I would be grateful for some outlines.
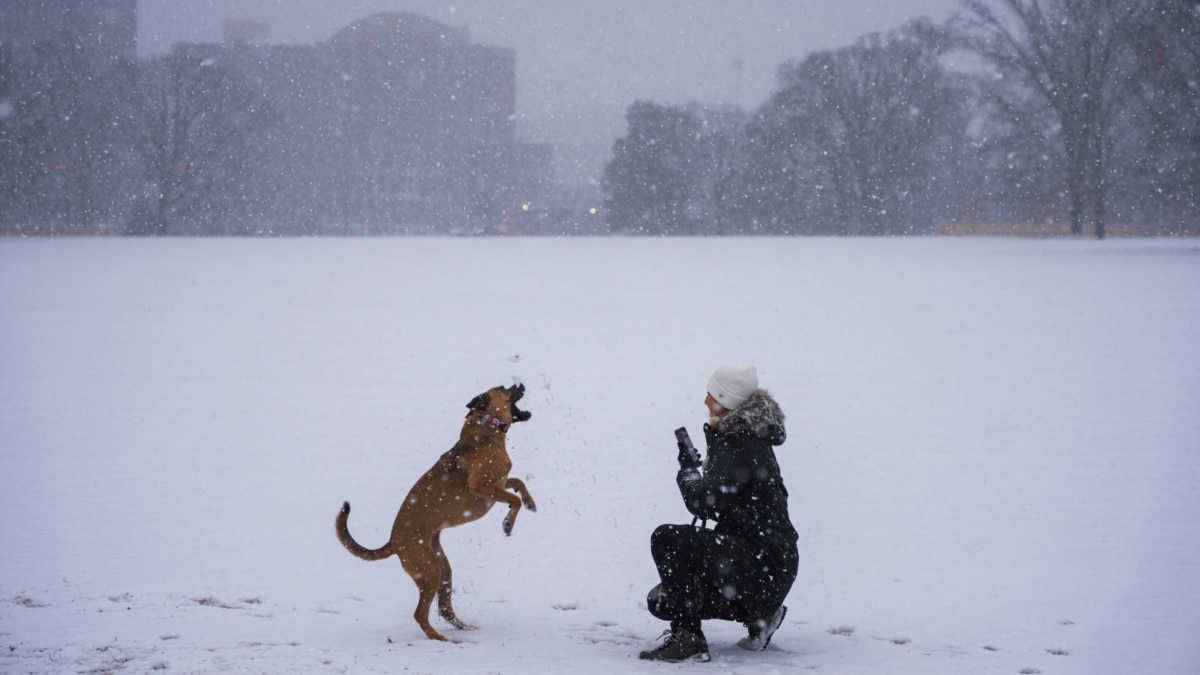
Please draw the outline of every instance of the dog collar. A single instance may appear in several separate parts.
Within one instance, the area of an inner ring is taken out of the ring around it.
[[[507,432],[510,425],[500,419],[485,413],[475,413],[475,416],[480,420],[481,424],[490,426],[502,432]]]

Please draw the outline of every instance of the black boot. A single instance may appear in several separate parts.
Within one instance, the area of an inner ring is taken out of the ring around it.
[[[782,623],[787,611],[786,606],[781,606],[769,617],[752,621],[746,624],[748,629],[748,636],[738,641],[738,647],[752,651],[761,651],[766,649],[770,642],[772,636]]]
[[[706,640],[702,633],[697,633],[681,628],[665,630],[663,634],[664,639],[663,644],[652,650],[644,651],[639,654],[639,658],[646,660],[656,660],[674,663],[686,661],[701,662],[709,662],[710,656]]]

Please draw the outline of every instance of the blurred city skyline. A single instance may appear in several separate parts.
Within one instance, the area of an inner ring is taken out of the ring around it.
[[[764,103],[774,89],[776,67],[790,59],[800,59],[811,52],[849,45],[862,35],[890,30],[922,15],[941,21],[957,6],[957,0],[852,0],[834,5],[813,0],[766,0],[752,4],[710,3],[699,5],[681,0],[639,3],[610,0],[580,4],[541,0],[519,3],[478,0],[351,0],[335,3],[310,0],[138,0],[138,49],[142,57],[165,53],[177,42],[221,42],[224,19],[265,22],[270,25],[269,40],[273,45],[321,42],[354,21],[378,12],[413,12],[468,31],[473,42],[514,48],[517,59],[517,132],[522,139],[554,144],[558,180],[571,186],[597,181],[615,139],[625,132],[624,112],[637,100],[674,103],[738,104],[751,111]]]

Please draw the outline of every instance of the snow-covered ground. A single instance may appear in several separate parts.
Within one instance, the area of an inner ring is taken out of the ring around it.
[[[708,672],[1157,674],[1200,673],[1200,243],[1195,240],[791,239],[402,239],[260,240],[0,240],[0,671],[7,673],[522,673]],[[699,436],[705,381],[717,364],[752,361],[788,415],[789,441],[778,450],[803,555],[786,622],[764,654],[739,651],[740,625],[707,623],[713,662],[681,666],[641,662],[636,657],[664,628],[644,610],[644,593],[657,581],[647,541],[657,523],[689,521],[675,487],[674,428],[685,423]],[[509,452],[539,505],[503,537],[500,510],[443,536],[455,573],[458,613],[479,629],[462,633],[433,620],[459,643],[431,643],[412,621],[416,590],[395,559],[368,564],[349,555],[334,538],[333,521],[343,499],[352,502],[351,531],[367,546],[382,544],[407,488],[455,441],[470,397],[518,377],[532,418],[509,435]]]

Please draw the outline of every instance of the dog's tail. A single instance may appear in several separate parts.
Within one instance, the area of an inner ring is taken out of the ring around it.
[[[367,549],[356,542],[350,534],[348,528],[348,519],[350,512],[349,502],[345,502],[336,519],[336,531],[339,540],[348,551],[359,558],[370,561],[374,561],[384,559],[394,554],[390,542],[377,549]]]

